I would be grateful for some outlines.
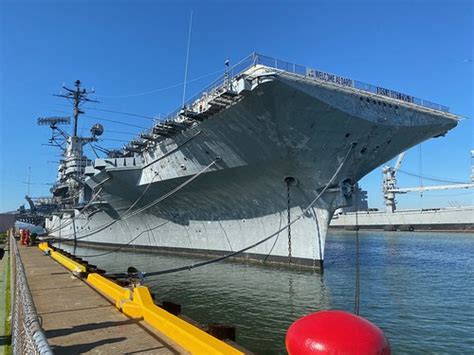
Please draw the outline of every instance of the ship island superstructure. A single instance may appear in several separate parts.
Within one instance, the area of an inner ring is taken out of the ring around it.
[[[52,192],[61,208],[45,222],[50,235],[63,240],[107,246],[121,246],[149,250],[210,256],[230,253],[258,244],[237,256],[246,259],[305,265],[318,268],[323,266],[325,240],[330,219],[337,208],[350,205],[354,186],[360,178],[401,152],[427,139],[442,135],[457,125],[458,118],[446,107],[408,95],[317,70],[256,54],[252,54],[225,72],[223,76],[177,110],[134,139],[120,151],[110,152],[108,157],[91,161],[83,155],[82,146],[87,140],[74,134],[67,140],[66,158],[60,168],[58,184]],[[274,234],[272,238],[259,244],[261,240]]]

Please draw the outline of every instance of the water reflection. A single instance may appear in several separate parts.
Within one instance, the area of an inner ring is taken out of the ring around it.
[[[469,353],[474,346],[472,335],[474,331],[472,295],[474,291],[474,234],[381,233],[375,232],[368,233],[360,232],[361,287],[361,314],[379,325],[388,335],[394,352],[448,352]],[[214,322],[230,323],[237,326],[237,342],[257,353],[284,353],[284,338],[286,330],[294,320],[311,312],[323,309],[341,309],[352,311],[354,306],[354,233],[330,233],[326,247],[326,272],[322,275],[315,272],[228,262],[219,263],[188,271],[154,277],[147,280],[159,300],[169,300],[181,304],[184,314],[203,324]],[[157,254],[119,251],[102,257],[92,258],[88,260],[109,272],[122,272],[132,265],[142,271],[153,271],[186,265],[201,259]],[[76,254],[96,254],[103,251],[77,246]]]

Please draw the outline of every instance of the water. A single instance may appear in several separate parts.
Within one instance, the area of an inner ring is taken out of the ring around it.
[[[378,232],[360,232],[361,280],[361,315],[380,326],[388,337],[394,353],[472,353],[474,348],[474,234]],[[354,232],[332,232],[328,237],[326,249],[325,275],[307,271],[288,270],[280,267],[270,267],[226,262],[212,265],[190,271],[150,278],[149,283],[159,300],[169,300],[181,304],[184,314],[203,324],[214,322],[230,323],[237,327],[237,342],[258,354],[285,353],[284,340],[286,330],[294,320],[311,312],[323,309],[340,309],[352,311],[354,306]],[[107,256],[92,258],[88,260],[111,272],[122,272],[132,265],[143,271],[159,270],[188,264],[200,259],[141,253],[118,252]],[[76,254],[96,254],[101,251],[88,248],[77,248]]]

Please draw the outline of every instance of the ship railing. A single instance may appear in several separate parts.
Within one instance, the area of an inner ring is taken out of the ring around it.
[[[255,56],[254,63],[263,65],[288,72],[296,74],[317,80],[330,82],[340,86],[351,87],[363,91],[388,97],[399,101],[408,102],[423,107],[444,112],[449,112],[449,107],[410,95],[389,89],[373,85],[360,81],[344,77],[338,75],[308,67],[257,54],[252,54]]]
[[[15,239],[13,235],[13,229],[10,229],[10,239],[11,277],[11,318],[11,334],[12,354],[16,355],[25,354],[40,354],[48,355],[53,354],[41,325],[40,318],[37,313],[27,281],[26,274]]]
[[[387,97],[400,101],[424,107],[430,109],[445,112],[449,112],[449,107],[400,92],[359,81],[327,72],[266,56],[256,53],[252,53],[225,71],[226,72],[213,82],[188,99],[185,104],[159,120],[160,122],[177,119],[183,109],[192,109],[196,107],[197,103],[204,99],[211,99],[226,90],[232,90],[236,79],[243,73],[250,68],[259,65],[265,66],[314,80],[328,82],[341,87],[348,87],[362,91]],[[143,133],[150,133],[153,129],[142,132]]]
[[[226,72],[213,82],[198,93],[187,100],[184,106],[187,108],[192,107],[194,103],[204,96],[211,96],[218,92],[226,89],[234,80],[238,76],[251,67],[258,65],[262,65],[316,80],[329,82],[339,86],[348,87],[371,93],[388,97],[396,100],[410,103],[427,108],[444,112],[449,112],[449,107],[400,92],[366,83],[361,81],[355,80],[327,72],[270,57],[255,53],[254,52],[227,70]],[[183,107],[180,107],[165,117],[164,120],[176,118]]]
[[[197,101],[204,97],[208,97],[209,98],[214,96],[233,85],[234,79],[248,69],[258,64],[259,54],[253,53],[240,61],[236,64],[229,68],[226,72],[197,93],[185,101],[184,107],[181,106],[164,117],[161,121],[171,120],[179,116],[179,114],[183,108],[187,108],[188,109],[194,106]]]

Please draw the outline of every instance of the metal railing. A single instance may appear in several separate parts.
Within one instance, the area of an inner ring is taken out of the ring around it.
[[[12,340],[12,352],[14,355],[33,354],[51,355],[53,354],[42,328],[27,282],[25,270],[18,250],[17,243],[11,232],[10,234],[11,277],[12,315],[11,326]]]
[[[322,81],[330,82],[340,86],[351,87],[360,90],[392,98],[401,101],[410,103],[431,109],[445,112],[449,112],[449,108],[445,106],[426,100],[396,91],[373,85],[360,81],[317,70],[315,69],[295,64],[269,57],[263,56],[259,54],[253,54],[254,59],[253,60],[255,64],[259,64],[300,75]]]
[[[225,73],[213,82],[185,101],[184,107],[181,106],[164,117],[158,120],[158,123],[176,119],[180,114],[183,108],[192,109],[198,101],[204,98],[216,95],[228,88],[237,77],[249,68],[259,65],[277,69],[282,71],[318,81],[328,82],[341,87],[348,87],[366,92],[391,98],[400,101],[443,112],[449,112],[449,107],[396,91],[376,86],[360,81],[325,72],[308,67],[266,56],[256,53],[252,53],[225,71]],[[137,140],[141,134],[150,134],[154,128],[139,133]]]
[[[445,112],[449,112],[449,107],[406,94],[381,87],[376,86],[360,81],[351,79],[315,69],[255,53],[252,54],[243,59],[233,66],[223,75],[197,94],[186,101],[185,106],[190,106],[202,96],[224,88],[227,82],[230,81],[251,67],[258,65],[262,65],[316,80],[330,82],[339,86],[350,87],[363,91],[388,97],[401,101],[410,103],[432,109]],[[181,107],[168,115],[165,119],[176,117]]]

